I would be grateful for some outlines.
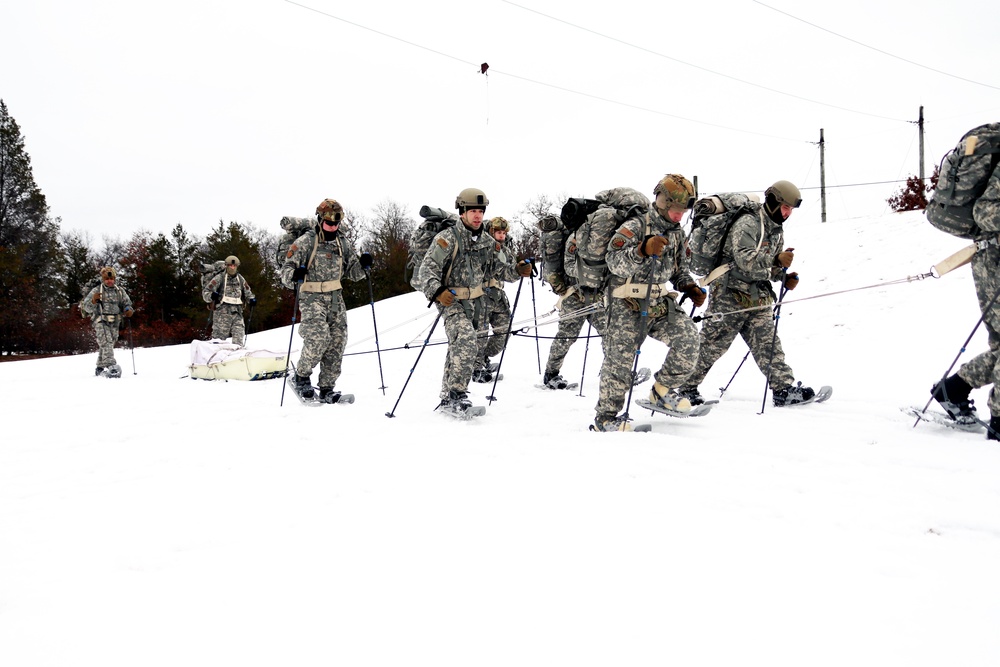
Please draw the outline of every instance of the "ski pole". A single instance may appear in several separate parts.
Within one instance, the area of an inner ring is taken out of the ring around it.
[[[374,333],[378,360],[380,375],[381,389],[384,396],[386,387],[384,383],[384,379],[381,359],[377,325],[374,302],[372,281],[369,266],[364,269],[366,274],[369,290],[370,301],[372,312]]]
[[[748,350],[730,379],[724,387],[720,387],[720,399],[728,389],[750,354],[749,348]]]
[[[245,332],[243,347],[246,348],[246,342],[249,337],[251,329],[252,318],[255,310],[255,303],[250,305],[250,311],[249,315],[247,319],[246,328],[246,334]]]
[[[302,280],[295,282],[293,309],[291,321],[291,326],[288,350],[286,354],[286,371],[285,373],[286,381],[282,383],[282,392],[279,407],[283,406],[283,401],[285,393],[285,388],[287,384],[287,376],[293,337],[299,300],[299,288],[302,282]]]
[[[587,360],[589,352],[589,345],[592,329],[592,325],[588,317],[587,325],[588,323],[588,331],[585,346],[585,351],[581,375],[580,388],[579,397],[583,397],[582,390],[584,382],[585,372]]]
[[[946,379],[951,372],[961,355],[965,352],[968,345],[978,329],[984,321],[985,315],[1000,297],[1000,290],[999,288],[990,301],[986,308],[982,309],[982,313],[976,324],[964,342],[955,358],[941,377],[942,381]],[[920,414],[925,413],[934,397],[931,395]],[[918,417],[913,426],[915,428],[921,419]]]
[[[536,350],[538,362],[538,371],[541,375],[542,369],[540,355],[540,345],[538,335],[538,327],[537,310],[535,296],[535,289],[534,280],[537,273],[534,263],[534,258],[528,258],[527,260],[531,263],[532,267],[531,274],[531,285],[533,312],[534,324],[534,335],[536,343]]]
[[[413,365],[397,399],[397,400],[390,412],[384,414],[390,418],[396,417],[394,413],[411,378],[424,352],[437,325],[441,318],[443,311],[439,310],[438,314],[433,323]]]
[[[761,410],[759,414],[763,414],[765,409],[767,393],[770,386],[770,380],[774,351],[776,346],[778,325],[780,316],[781,303],[788,290],[786,286],[787,274],[787,268],[782,267],[782,276],[781,287],[778,300],[774,307],[774,326],[772,334],[772,340],[767,369],[766,378]]]
[[[128,321],[129,335],[129,344],[131,352],[132,361],[133,369],[133,375],[137,375],[135,366],[134,347],[132,332],[131,317],[125,319],[129,320]]]
[[[626,421],[630,421],[629,410],[629,405],[631,404],[634,385],[631,379],[636,377],[641,350],[641,346],[648,332],[648,312],[650,301],[652,286],[655,274],[654,267],[651,263],[649,269],[649,277],[646,294],[642,301],[640,315],[640,326],[636,337],[634,357],[632,372],[629,382],[629,388],[623,414],[620,416]],[[655,261],[661,258],[655,255],[650,258]],[[609,327],[608,332],[610,335],[610,307],[609,310]]]
[[[524,277],[520,277],[514,303],[511,309],[511,315],[505,335],[504,343],[496,371],[494,371],[494,382],[491,390],[491,394],[487,396],[490,404],[497,399],[493,394],[500,376],[500,372],[509,340],[511,330],[514,316],[523,284]],[[537,340],[537,331],[536,333],[536,342]]]

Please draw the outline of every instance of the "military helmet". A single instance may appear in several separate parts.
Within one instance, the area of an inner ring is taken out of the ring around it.
[[[505,218],[497,216],[491,219],[488,224],[488,231],[491,233],[495,231],[509,231],[509,223]]]
[[[470,208],[479,208],[483,210],[489,205],[489,201],[485,194],[482,190],[475,188],[466,188],[460,192],[456,199],[455,204],[456,209],[462,212]]]
[[[117,275],[116,270],[112,267],[106,266],[100,269],[100,275],[102,280],[112,279],[116,279]]]
[[[240,260],[235,255],[231,255],[225,258],[225,265],[233,265],[239,268],[240,264]]]
[[[653,193],[655,197],[662,193],[666,196],[668,208],[673,209],[689,209],[693,207],[695,200],[695,190],[691,182],[683,176],[678,174],[667,174],[655,185]]]
[[[793,208],[797,208],[801,205],[802,201],[800,192],[797,186],[786,180],[780,180],[776,182],[765,191],[765,197],[773,198],[777,203],[787,205]]]
[[[317,207],[316,212],[319,220],[334,223],[340,223],[344,216],[344,209],[336,200],[327,198],[323,200]]]

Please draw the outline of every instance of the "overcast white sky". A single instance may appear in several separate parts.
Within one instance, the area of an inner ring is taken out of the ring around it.
[[[700,191],[761,190],[777,179],[790,179],[805,189],[801,222],[820,220],[819,187],[819,132],[825,128],[827,186],[899,180],[918,170],[917,110],[926,107],[926,173],[968,128],[1000,119],[1000,77],[995,68],[994,6],[984,1],[926,2],[837,2],[835,7],[781,0],[707,0],[689,3],[513,1],[341,2],[326,0],[178,0],[170,3],[139,3],[123,0],[0,0],[4,37],[0,42],[0,96],[22,129],[38,183],[65,229],[126,238],[139,227],[166,234],[177,223],[202,236],[221,218],[274,228],[282,215],[310,215],[319,201],[329,196],[362,213],[389,197],[415,214],[421,203],[448,207],[462,187],[481,187],[491,199],[491,214],[513,216],[534,196],[590,195],[609,186],[627,185],[648,191],[666,171],[699,177]],[[896,184],[830,189],[828,219],[881,214]]]

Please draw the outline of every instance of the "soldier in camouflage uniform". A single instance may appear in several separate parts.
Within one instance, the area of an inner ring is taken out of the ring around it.
[[[82,301],[82,310],[91,317],[99,349],[95,372],[97,376],[104,375],[108,377],[121,377],[121,370],[116,362],[113,350],[118,340],[122,319],[131,317],[134,312],[130,298],[123,288],[116,285],[117,274],[113,267],[105,267],[100,270],[101,283],[93,288]]]
[[[565,243],[570,234],[556,215],[548,215],[539,220],[538,225],[542,232],[541,247],[544,259],[545,278],[559,298],[556,307],[561,315],[556,333],[549,350],[543,377],[543,384],[552,389],[566,389],[570,384],[561,376],[560,371],[571,346],[575,343],[585,322],[589,322],[603,339],[608,316],[603,307],[603,293],[598,290],[584,290],[564,268]],[[599,307],[580,315],[570,315],[594,306],[601,303]]]
[[[504,246],[509,228],[508,222],[503,217],[494,217],[485,226],[488,234],[494,238],[494,251],[487,269],[484,289],[486,300],[486,315],[480,324],[476,367],[471,380],[482,383],[493,382],[494,376],[490,358],[501,353],[505,348],[511,316],[511,308],[502,282],[513,282],[518,279],[513,256]],[[492,335],[488,332],[492,327]]]
[[[705,302],[705,293],[690,275],[685,235],[680,223],[686,210],[694,204],[694,187],[685,177],[669,173],[654,188],[655,200],[651,209],[642,215],[630,218],[617,229],[609,244],[606,259],[611,278],[608,290],[610,296],[608,331],[615,333],[604,339],[605,356],[601,371],[600,392],[593,431],[629,430],[629,424],[618,416],[632,383],[631,371],[636,353],[647,336],[667,344],[670,350],[654,376],[655,380],[649,399],[659,407],[680,412],[690,411],[691,404],[676,393],[694,367],[699,347],[697,327],[675,301],[677,293],[667,292],[667,281],[698,304]],[[648,313],[645,317],[640,313],[644,308]]]
[[[932,395],[956,421],[972,424],[978,421],[973,403],[969,398],[972,389],[992,385],[987,402],[991,416],[986,439],[1000,440],[1000,394],[996,388],[1000,383],[1000,298],[996,298],[1000,291],[1000,205],[1000,165],[992,170],[985,191],[972,205],[972,214],[975,225],[971,233],[978,247],[971,260],[971,265],[977,297],[987,331],[989,349],[960,366],[957,372],[933,386]]]
[[[768,379],[775,406],[779,407],[809,400],[815,395],[813,389],[799,385],[793,386],[794,376],[792,369],[786,362],[780,339],[777,335],[772,309],[767,307],[775,302],[776,297],[770,281],[782,281],[786,290],[794,289],[799,281],[797,272],[786,273],[794,257],[792,248],[783,250],[783,223],[801,203],[799,188],[787,181],[778,181],[766,190],[764,204],[755,212],[744,213],[735,220],[725,243],[721,265],[732,264],[732,268],[710,286],[710,301],[700,333],[700,352],[694,370],[679,392],[694,405],[704,403],[698,387],[718,359],[728,350],[736,336],[740,335],[747,344],[760,370]],[[717,313],[723,317],[712,318]]]
[[[441,403],[437,406],[460,414],[472,405],[468,397],[468,386],[474,370],[477,356],[477,331],[487,315],[487,306],[483,287],[494,250],[495,240],[483,231],[483,217],[489,202],[483,190],[468,188],[459,193],[455,205],[459,213],[459,224],[446,228],[435,236],[419,267],[419,284],[428,300],[435,303],[443,320],[449,343],[440,392]],[[522,262],[529,272],[531,266]]]
[[[203,298],[213,312],[212,338],[222,340],[231,336],[233,344],[243,346],[245,338],[245,325],[243,317],[243,310],[245,302],[252,307],[256,305],[256,298],[246,280],[238,271],[240,260],[232,255],[225,259],[225,270],[214,277],[203,287]]]
[[[364,265],[370,266],[371,258],[366,253],[359,259],[352,244],[341,229],[344,213],[343,207],[334,199],[325,199],[317,208],[317,226],[301,235],[290,246],[281,269],[281,279],[284,286],[299,291],[299,308],[301,315],[299,334],[303,340],[303,347],[297,364],[293,386],[302,398],[313,398],[315,393],[311,384],[311,374],[316,365],[320,365],[318,384],[320,401],[337,403],[342,393],[333,389],[341,374],[343,353],[347,342],[348,326],[341,281],[345,279],[356,281],[365,279]]]

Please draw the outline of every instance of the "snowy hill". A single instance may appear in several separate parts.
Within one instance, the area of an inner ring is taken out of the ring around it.
[[[350,312],[350,342],[339,389],[357,394],[355,405],[305,408],[277,382],[210,382],[187,379],[188,346],[117,352],[123,379],[93,378],[94,355],[0,364],[0,387],[9,433],[0,449],[0,663],[13,666],[292,665],[740,665],[996,665],[1000,659],[1000,511],[1000,447],[983,436],[912,423],[898,408],[926,403],[929,387],[948,367],[979,317],[968,266],[941,278],[886,284],[920,274],[966,244],[931,228],[918,213],[799,226],[792,217],[785,229],[802,281],[783,310],[779,329],[789,363],[805,385],[833,384],[835,397],[823,405],[760,411],[765,380],[748,360],[711,416],[679,421],[631,408],[632,417],[652,424],[652,434],[592,434],[601,345],[591,342],[582,393],[539,391],[539,354],[530,335],[511,340],[493,402],[484,418],[463,424],[434,413],[446,346],[430,346],[409,375],[435,314],[416,293],[375,304],[386,393],[381,392],[371,306]],[[549,312],[555,299],[546,286],[524,282],[515,321]],[[739,339],[701,387],[713,399],[738,366],[747,349]],[[249,334],[248,347],[286,351],[290,328]],[[585,348],[583,340],[572,348],[562,374],[578,382]],[[666,348],[652,339],[642,348],[642,365],[657,368]],[[986,348],[985,333],[979,330],[961,362]],[[493,385],[472,385],[472,397],[480,404]],[[973,394],[984,413],[988,387]],[[538,342],[543,365],[549,341]]]

